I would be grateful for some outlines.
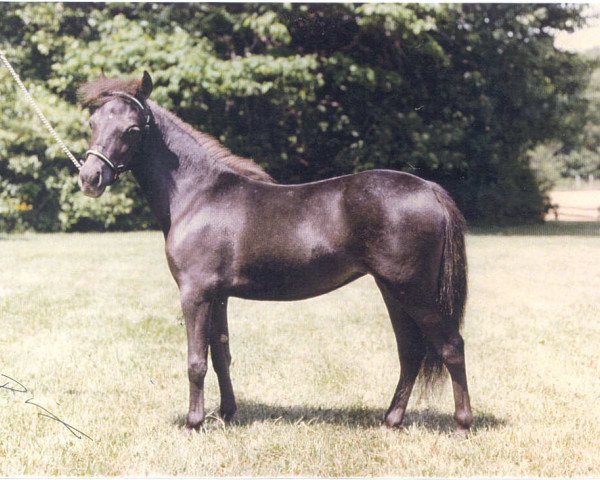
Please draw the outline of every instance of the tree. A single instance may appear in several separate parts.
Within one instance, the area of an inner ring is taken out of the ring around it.
[[[575,143],[568,138],[540,145],[531,151],[530,155],[535,164],[534,170],[539,178],[545,179],[550,186],[561,183],[578,175],[585,178],[592,174],[596,178],[600,177],[600,49],[588,51],[585,56],[590,59],[594,68],[589,85],[584,95],[589,103],[587,114],[584,118],[586,122],[584,128],[575,138]]]
[[[281,182],[309,181],[371,168],[393,168],[438,181],[452,192],[470,221],[499,223],[531,221],[541,218],[543,202],[541,187],[530,168],[526,151],[551,139],[575,138],[585,123],[586,98],[584,92],[589,75],[589,61],[553,48],[553,31],[573,28],[581,23],[580,8],[555,5],[481,4],[452,5],[410,4],[317,5],[185,4],[56,4],[0,4],[0,45],[8,53],[59,131],[77,151],[85,151],[87,138],[86,115],[77,105],[76,88],[103,71],[110,76],[151,71],[155,84],[154,99],[200,129],[216,136],[236,153],[254,158]],[[99,201],[85,199],[77,191],[73,173],[15,93],[7,73],[0,69],[1,111],[0,147],[0,228],[28,227],[45,230],[146,227],[150,221],[134,183],[125,177]]]

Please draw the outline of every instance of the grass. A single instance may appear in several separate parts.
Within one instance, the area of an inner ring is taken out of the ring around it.
[[[467,239],[470,268],[470,295],[464,332],[475,421],[472,434],[466,441],[453,438],[452,402],[449,384],[437,396],[411,399],[406,429],[394,432],[379,425],[397,382],[398,367],[394,340],[382,300],[372,280],[365,278],[324,297],[293,303],[230,301],[230,331],[233,356],[232,375],[240,407],[233,425],[224,425],[216,416],[219,389],[213,371],[207,377],[207,404],[210,415],[203,432],[187,437],[182,430],[187,404],[185,341],[176,288],[167,268],[159,233],[0,236],[0,372],[24,384],[27,394],[0,388],[0,475],[374,476],[599,476],[600,472],[600,423],[598,419],[600,322],[600,227],[596,224],[551,224],[535,229],[474,230]],[[39,415],[45,411],[25,401],[33,395],[34,402],[94,439],[78,439],[61,423]]]

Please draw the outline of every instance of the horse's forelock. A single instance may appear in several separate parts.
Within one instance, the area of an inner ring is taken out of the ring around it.
[[[116,91],[124,92],[134,96],[138,93],[141,84],[140,80],[133,78],[110,78],[102,77],[89,82],[83,85],[78,89],[78,93],[81,103],[84,107],[95,107],[99,106],[105,102],[111,92]]]

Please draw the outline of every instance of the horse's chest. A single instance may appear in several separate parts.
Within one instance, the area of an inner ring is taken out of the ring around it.
[[[227,277],[235,276],[234,267],[236,260],[238,237],[235,227],[231,222],[211,222],[205,221],[201,218],[182,225],[178,225],[178,229],[174,229],[170,232],[166,245],[166,254],[174,276],[183,275],[219,277],[219,281],[223,282]]]

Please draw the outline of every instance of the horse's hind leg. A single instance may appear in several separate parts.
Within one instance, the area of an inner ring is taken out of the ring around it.
[[[401,425],[410,396],[425,355],[425,346],[422,333],[412,319],[403,309],[399,301],[379,280],[377,283],[382,293],[392,324],[396,338],[401,369],[398,384],[390,406],[385,415],[384,422],[389,427],[397,427]]]
[[[409,307],[409,312],[434,348],[440,360],[445,365],[451,376],[455,406],[454,418],[457,424],[457,432],[467,432],[471,425],[473,418],[467,384],[464,349],[464,341],[458,330],[459,328],[444,321],[442,315],[434,308]]]
[[[230,375],[230,371],[231,357],[229,345],[229,337],[227,321],[227,298],[215,300],[213,306],[210,339],[210,345],[211,357],[214,369],[217,375],[221,396],[220,411],[221,417],[228,422],[233,416],[237,408]]]

